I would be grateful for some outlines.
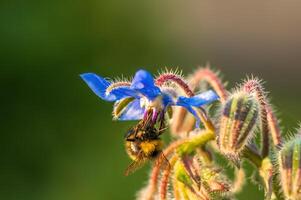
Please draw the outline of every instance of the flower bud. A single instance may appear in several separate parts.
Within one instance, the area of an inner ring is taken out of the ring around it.
[[[255,97],[245,92],[240,91],[233,94],[224,104],[222,108],[222,112],[219,131],[218,140],[219,147],[222,153],[236,160],[238,155],[243,149],[247,143],[252,137],[255,128],[257,123],[259,112],[259,104]]]
[[[279,167],[281,183],[284,195],[285,195],[286,199],[295,200],[300,200],[301,198],[301,137],[299,136],[284,144],[280,151],[278,155]]]
[[[221,170],[222,169],[217,169],[210,167],[202,167],[201,170],[200,175],[201,173],[201,178],[202,184],[210,194],[212,196],[226,195],[230,191],[230,187],[231,187],[230,183],[223,174]]]

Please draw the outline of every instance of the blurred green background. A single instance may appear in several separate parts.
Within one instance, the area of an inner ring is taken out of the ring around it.
[[[0,1],[0,76],[1,97],[0,180],[0,199],[13,200],[71,200],[134,199],[136,191],[143,186],[148,176],[148,166],[127,178],[122,174],[130,161],[123,150],[123,134],[131,124],[127,122],[112,122],[111,117],[111,104],[99,100],[79,78],[79,74],[85,72],[94,72],[107,77],[130,76],[141,67],[156,72],[163,67],[179,67],[186,73],[192,72],[197,66],[210,62],[214,68],[222,70],[231,87],[248,74],[254,74],[266,80],[266,88],[271,91],[272,101],[280,112],[285,131],[294,131],[300,119],[301,47],[301,24],[300,1],[294,0],[255,1],[179,0],[154,0],[150,1],[134,0],[97,0],[7,1]],[[249,186],[237,199],[263,199],[262,192],[258,192],[255,186]]]

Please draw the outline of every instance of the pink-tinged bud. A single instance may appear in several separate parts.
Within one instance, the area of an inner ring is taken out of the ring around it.
[[[301,198],[301,136],[297,136],[296,138],[285,143],[279,152],[278,158],[281,183],[284,195],[285,195],[286,199],[295,200],[300,200]]]
[[[218,140],[219,147],[222,153],[236,160],[243,149],[250,139],[252,139],[254,130],[256,126],[259,116],[259,104],[254,96],[242,91],[239,91],[231,95],[228,100],[223,104],[219,131]]]
[[[216,199],[217,197],[225,196],[226,196],[230,195],[229,191],[230,191],[231,186],[230,182],[226,178],[220,169],[215,169],[211,167],[203,167],[201,170],[200,175],[201,173],[201,180],[203,187],[205,187],[207,192],[209,193],[212,198],[212,199]],[[216,198],[214,198],[212,197],[216,197]]]

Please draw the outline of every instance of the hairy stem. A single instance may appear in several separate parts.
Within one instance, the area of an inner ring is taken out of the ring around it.
[[[268,157],[264,158],[259,154],[260,153],[250,146],[247,146],[244,152],[243,153],[243,157],[250,161],[250,162],[256,166],[260,173],[259,173],[262,179],[266,189],[266,199],[270,199],[272,194],[274,194],[277,199],[278,200],[284,200],[281,194],[280,186],[279,185],[276,174],[273,174],[273,165],[269,158]]]
[[[194,94],[193,92],[181,77],[175,74],[171,73],[163,73],[165,74],[161,74],[157,79],[156,77],[155,83],[157,86],[161,86],[165,83],[168,82],[172,82],[179,86],[185,93],[188,97],[190,97],[194,96]]]
[[[174,178],[173,177],[172,183],[173,191],[173,195],[175,200],[180,200],[181,198],[180,199],[179,186],[179,182]]]
[[[146,194],[147,198],[145,198],[151,200],[153,199],[153,195],[157,192],[157,186],[160,173],[163,161],[164,161],[164,158],[162,156],[158,158],[152,169],[148,190],[148,191]],[[163,153],[165,157],[169,157],[175,150],[178,147],[188,141],[188,139],[181,139],[183,140],[178,140],[170,144],[163,152]]]
[[[261,157],[260,153],[250,146],[246,146],[246,147],[243,152],[243,156],[247,159],[258,168],[260,168],[262,164],[262,155]]]
[[[210,119],[207,115],[206,111],[204,109],[200,108],[196,108],[195,110],[202,123],[204,124],[206,130],[211,130],[209,131],[215,132],[215,128],[211,120]]]
[[[239,193],[244,185],[246,180],[246,176],[245,172],[243,168],[236,168],[235,171],[235,178],[233,184],[233,193]]]
[[[167,192],[168,183],[171,172],[173,168],[173,167],[178,160],[180,158],[176,155],[173,155],[170,159],[169,161],[170,165],[166,165],[165,170],[164,168],[161,180],[161,183],[159,187],[159,195],[161,200],[166,200]]]
[[[278,120],[274,113],[272,109],[268,104],[266,108],[267,112],[267,119],[271,134],[273,142],[276,148],[279,149],[280,145],[282,144],[282,140],[281,131]]]
[[[200,82],[204,80],[205,81],[212,87],[219,96],[221,101],[223,102],[226,101],[227,97],[227,92],[222,82],[219,78],[216,73],[212,71],[209,67],[205,68],[201,68],[196,71],[191,77],[191,79],[190,83],[192,88],[196,88]]]

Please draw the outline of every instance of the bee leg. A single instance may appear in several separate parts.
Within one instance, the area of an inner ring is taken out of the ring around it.
[[[141,120],[137,125],[135,128],[134,134],[134,138],[137,138],[138,137],[138,133],[143,130],[145,130],[145,126],[148,125],[144,122],[146,121]]]
[[[169,161],[166,157],[162,151],[161,155],[163,158],[165,163],[170,170],[171,166],[171,165]]]
[[[160,124],[159,128],[158,135],[161,135],[167,128],[165,122],[164,116],[164,112],[162,112],[160,116]]]
[[[166,126],[165,123],[164,113],[166,112],[161,112],[160,117],[160,125],[159,129],[161,129],[165,127]]]
[[[168,167],[170,170],[171,166],[170,163],[166,156],[165,156],[163,152],[161,152],[156,160],[156,163],[154,164],[158,165],[162,164],[162,166],[163,166],[167,165],[167,169]]]
[[[136,139],[136,135],[135,137],[136,133],[132,132],[128,134],[127,134],[125,138],[126,141],[134,142]]]
[[[167,129],[169,128],[167,127],[166,126],[164,119],[164,114],[161,120],[159,128],[158,135],[160,135]]]
[[[126,137],[126,141],[132,142],[137,141],[135,139],[127,138]]]

